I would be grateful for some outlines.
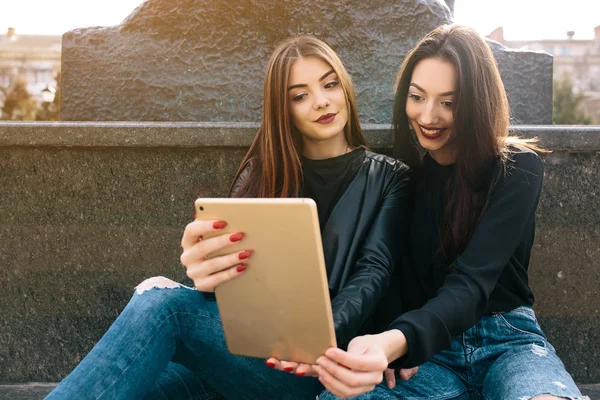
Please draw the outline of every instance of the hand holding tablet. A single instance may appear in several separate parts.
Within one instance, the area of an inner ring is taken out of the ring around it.
[[[336,346],[334,329],[316,207],[312,199],[197,199],[196,204],[198,220],[187,226],[182,243],[182,262],[188,269],[188,275],[202,291],[215,291],[228,349],[235,354],[264,358],[274,357],[278,359],[311,364],[329,348]],[[226,220],[227,226],[215,225]],[[250,254],[249,258],[239,259]]]

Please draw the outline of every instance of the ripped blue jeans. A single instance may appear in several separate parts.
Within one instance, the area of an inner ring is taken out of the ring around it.
[[[201,400],[224,399],[249,400],[266,398],[287,399],[313,399],[324,389],[318,380],[310,377],[301,377],[271,369],[260,359],[231,355],[227,349],[224,339],[221,322],[215,302],[206,300],[202,293],[162,277],[154,277],[140,284],[129,303],[103,337],[74,370],[48,395],[47,399],[192,399]]]
[[[590,399],[582,395],[553,348],[539,327],[533,310],[528,307],[519,307],[508,312],[497,313],[484,317],[474,326],[454,339],[450,348],[435,355],[431,360],[420,366],[416,375],[408,381],[402,381],[397,377],[397,386],[391,390],[386,387],[385,382],[379,385],[371,392],[351,399],[356,400],[426,399],[431,400],[528,400],[533,397],[545,394],[567,399]],[[318,400],[331,400],[338,398],[328,392],[318,396]]]

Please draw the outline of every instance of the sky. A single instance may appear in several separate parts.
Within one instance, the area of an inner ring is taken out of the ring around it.
[[[600,0],[570,0],[566,1],[546,0],[455,0],[455,22],[473,27],[485,36],[499,26],[503,26],[505,39],[510,40],[565,39],[567,31],[575,31],[575,39],[593,39],[593,27],[600,25]],[[0,33],[5,32],[9,26],[14,27],[18,34],[50,34],[59,35],[71,29],[92,26],[109,26],[118,24],[130,14],[144,0],[0,0]]]

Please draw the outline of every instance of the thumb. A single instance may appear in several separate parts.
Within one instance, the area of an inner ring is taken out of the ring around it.
[[[385,379],[387,386],[390,390],[394,388],[396,384],[395,372],[393,369],[387,368],[384,373]]]

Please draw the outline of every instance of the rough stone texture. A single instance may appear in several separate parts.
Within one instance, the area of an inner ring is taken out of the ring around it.
[[[42,400],[55,386],[55,384],[35,383],[28,383],[30,384],[16,385],[0,385],[0,399],[13,400]]]
[[[496,42],[488,40],[497,61],[504,85],[508,94],[512,120],[512,124],[552,124],[552,107],[553,67],[553,57],[546,53],[511,49],[507,48]]]
[[[136,284],[150,276],[161,274],[183,282],[185,274],[179,263],[179,241],[184,225],[192,219],[192,202],[198,196],[220,196],[226,193],[230,180],[253,135],[253,129],[246,125],[208,124],[52,124],[0,124],[0,282],[4,285],[0,295],[0,383],[21,382],[56,382],[66,375],[93,346],[125,305]],[[562,143],[555,127],[542,127],[529,130],[519,126],[516,131],[527,136],[538,135],[550,149],[570,148],[570,153],[558,152],[545,156],[545,186],[538,213],[538,229],[532,259],[530,281],[537,298],[535,309],[547,334],[576,380],[583,383],[600,382],[600,320],[598,294],[600,283],[600,162],[598,142],[586,140],[593,132],[600,137],[600,127],[564,129]],[[367,136],[380,148],[389,152],[389,139],[385,126],[371,126]],[[214,141],[214,132],[219,132],[222,145]],[[232,137],[244,144],[234,145]],[[577,153],[578,146],[587,150]]]
[[[259,0],[235,0],[227,2],[180,0],[148,0],[139,7],[119,27],[78,29],[63,35],[62,56],[62,121],[258,121],[260,116],[264,68],[274,44],[293,33],[312,33],[330,43],[344,61],[355,81],[361,120],[365,123],[388,123],[391,119],[393,83],[403,57],[424,35],[436,26],[453,21],[446,3],[438,0],[350,1],[327,3],[313,3],[307,8],[305,0],[267,2]],[[523,124],[552,124],[552,57],[543,53],[506,50],[496,42],[494,49],[510,99],[514,119]]]
[[[453,15],[454,13],[454,6],[455,0],[445,0],[446,5],[447,5],[450,10]]]
[[[264,69],[269,56],[276,43],[294,33],[312,33],[328,42],[339,54],[356,81],[362,122],[385,122],[390,120],[393,81],[403,56],[415,42],[436,26],[451,21],[451,13],[442,0],[375,0],[368,2],[354,0],[322,3],[303,0],[272,1],[252,0],[211,1],[205,0],[149,0],[140,5],[119,27],[79,29],[64,34],[62,52],[63,105],[61,120],[188,121],[258,121],[261,108]]]

